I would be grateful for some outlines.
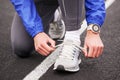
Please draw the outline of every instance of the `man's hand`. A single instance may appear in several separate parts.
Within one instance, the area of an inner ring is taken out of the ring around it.
[[[99,34],[98,32],[97,34],[92,32],[93,31],[87,31],[87,34],[85,40],[84,46],[84,50],[83,51],[85,56],[91,58],[99,57],[102,53],[103,51],[104,46]]]
[[[49,55],[53,50],[54,52],[55,46],[55,41],[51,39],[48,35],[43,32],[39,33],[34,37],[34,42],[35,50],[42,55],[46,56]]]

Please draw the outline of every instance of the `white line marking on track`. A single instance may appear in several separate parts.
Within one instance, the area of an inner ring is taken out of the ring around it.
[[[59,47],[51,54],[39,65],[30,73],[22,80],[37,80],[44,74],[45,74],[46,71],[53,65],[59,54],[58,55],[58,51],[59,51],[61,47]]]
[[[44,75],[47,71],[54,63],[58,56],[58,52],[60,47],[58,48],[50,55],[39,65],[26,76],[23,80],[39,80],[40,77]],[[78,31],[82,32],[79,34],[81,34],[86,30],[87,26],[86,20],[84,20],[80,30]],[[110,6],[112,5],[113,2],[114,4],[115,0],[108,0],[105,2],[106,6],[105,4],[106,9]]]

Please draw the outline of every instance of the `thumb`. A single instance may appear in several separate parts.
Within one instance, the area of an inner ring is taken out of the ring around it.
[[[85,43],[84,46],[83,52],[86,57],[88,53],[87,52],[87,45]]]
[[[51,39],[49,39],[49,44],[50,42],[51,47],[55,48],[55,41]]]

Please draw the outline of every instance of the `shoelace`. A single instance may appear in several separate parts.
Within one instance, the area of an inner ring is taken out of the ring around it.
[[[65,43],[64,42],[58,45],[55,46],[58,47],[62,46],[62,52],[60,52],[60,56],[59,57],[70,59],[73,60],[76,54],[75,53],[76,53],[76,51],[79,51],[79,52],[84,49],[84,48],[80,46],[77,46],[77,44],[73,43],[72,44],[66,44],[66,42]],[[63,41],[63,40],[59,40],[59,41]],[[65,53],[64,55],[63,53]],[[80,51],[79,50],[80,50]]]

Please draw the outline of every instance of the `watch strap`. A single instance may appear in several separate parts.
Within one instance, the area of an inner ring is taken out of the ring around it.
[[[99,26],[95,24],[90,24],[87,28],[87,30],[90,30],[95,33],[100,33],[100,26]],[[96,28],[96,29],[95,30],[95,28]]]

